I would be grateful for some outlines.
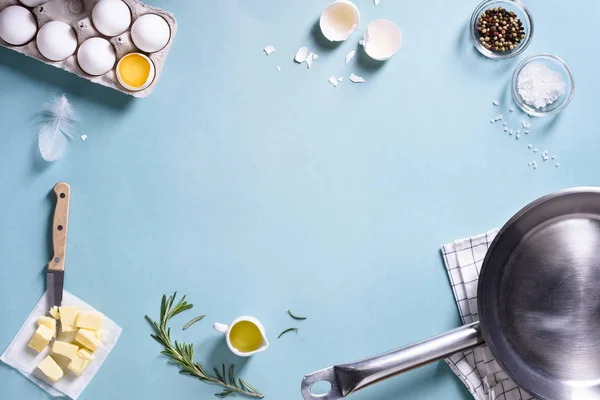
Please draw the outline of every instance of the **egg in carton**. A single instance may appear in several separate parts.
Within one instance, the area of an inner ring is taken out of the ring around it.
[[[161,9],[149,6],[136,0],[0,0],[0,45],[70,72],[91,81],[139,98],[147,97],[153,90],[161,73],[177,29],[177,23],[173,15]]]

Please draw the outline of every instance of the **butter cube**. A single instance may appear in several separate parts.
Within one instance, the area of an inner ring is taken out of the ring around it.
[[[85,371],[91,362],[94,358],[94,355],[88,351],[84,349],[80,349],[78,352],[76,357],[70,363],[67,368],[76,375],[79,376]]]
[[[96,351],[101,344],[100,340],[98,337],[97,332],[86,329],[80,329],[77,334],[75,340],[87,348],[92,351]]]
[[[73,344],[56,340],[52,347],[52,352],[59,355],[63,356],[69,359],[69,360],[73,360],[77,355],[79,348],[78,346]]]
[[[31,348],[37,351],[37,352],[41,352],[48,344],[53,337],[55,332],[51,330],[51,329],[44,325],[40,325],[37,329],[30,341],[28,345]]]
[[[78,357],[82,358],[85,360],[91,361],[95,358],[94,354],[87,350],[82,348],[83,349],[79,349],[78,354],[77,352]]]
[[[56,333],[56,320],[50,317],[42,316],[38,318],[38,326],[42,325],[47,327],[52,330],[53,334],[54,337]]]
[[[59,311],[61,324],[61,331],[66,332],[75,331],[76,329],[75,327],[77,315],[77,311],[76,307],[59,307]]]
[[[49,311],[49,313],[54,319],[59,320],[60,318],[60,316],[59,311],[57,306],[53,306]]]
[[[47,356],[38,366],[38,368],[50,381],[55,382],[61,379],[64,375],[63,371],[60,367],[51,356]]]
[[[76,328],[83,328],[97,331],[102,328],[102,318],[101,314],[93,312],[81,312],[77,317]]]

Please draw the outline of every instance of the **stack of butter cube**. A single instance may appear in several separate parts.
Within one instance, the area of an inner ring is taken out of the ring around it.
[[[56,382],[64,376],[64,371],[54,359],[58,356],[66,358],[69,362],[67,368],[71,372],[79,377],[94,359],[94,352],[101,346],[102,332],[102,317],[101,313],[80,311],[75,307],[53,307],[49,312],[50,316],[39,317],[37,330],[31,339],[28,346],[38,352],[42,351],[46,346],[52,342],[51,353],[38,365],[38,369],[52,382]],[[61,331],[60,340],[56,338],[57,330],[57,321],[60,321]]]

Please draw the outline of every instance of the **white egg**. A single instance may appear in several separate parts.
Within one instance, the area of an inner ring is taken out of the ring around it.
[[[21,3],[29,7],[36,7],[49,1],[50,0],[19,0]]]
[[[375,60],[384,61],[392,57],[401,47],[403,38],[401,30],[392,22],[386,19],[378,19],[368,24],[364,37],[364,48],[366,53]]]
[[[37,23],[32,13],[26,8],[19,6],[9,6],[0,12],[0,37],[9,44],[17,46],[23,45],[29,42],[34,38],[37,31]]]
[[[170,28],[165,19],[155,14],[146,14],[137,19],[134,23],[131,30],[131,36],[134,43],[140,50],[150,53],[159,51],[166,46],[170,38]]]
[[[92,20],[95,27],[98,31],[104,35],[111,37],[117,36],[125,32],[131,24],[131,12],[128,6],[121,0],[100,0],[94,7],[92,13]]]
[[[67,24],[61,21],[50,21],[41,27],[37,35],[36,43],[39,51],[44,57],[52,61],[60,61],[66,59],[74,53],[77,47],[77,38],[74,30]]]
[[[338,0],[329,5],[323,12],[321,15],[319,23],[323,35],[330,41],[344,41],[357,29],[360,22],[360,14],[356,5],[350,1],[344,0]]]
[[[78,62],[83,71],[90,75],[96,76],[105,74],[112,69],[115,63],[116,59],[115,51],[111,43],[105,39],[97,37],[93,37],[83,42],[78,51],[77,56]]]

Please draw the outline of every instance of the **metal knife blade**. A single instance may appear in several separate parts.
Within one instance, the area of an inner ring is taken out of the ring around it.
[[[47,275],[47,289],[48,309],[57,306],[58,307],[62,305],[63,292],[64,282],[64,271],[54,270],[48,270]]]

